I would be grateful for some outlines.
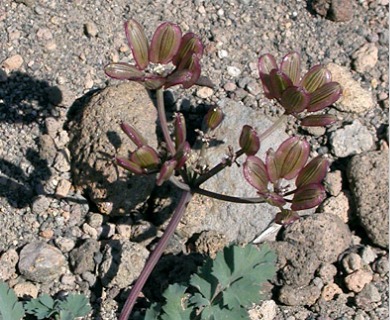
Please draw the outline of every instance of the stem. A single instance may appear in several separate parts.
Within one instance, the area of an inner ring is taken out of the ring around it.
[[[163,92],[163,90],[164,89],[160,88],[156,90],[157,102],[158,117],[159,119],[165,142],[166,142],[169,153],[173,156],[176,152],[173,141],[172,141],[168,127],[165,110]]]
[[[254,203],[264,203],[265,201],[264,199],[259,197],[253,198],[245,198],[237,197],[221,194],[211,191],[203,189],[197,187],[192,189],[192,193],[197,193],[212,198],[224,201],[247,204]]]
[[[136,281],[127,299],[120,315],[119,320],[126,320],[129,318],[130,314],[138,296],[147,280],[161,256],[165,249],[167,245],[169,240],[173,234],[185,211],[186,206],[190,200],[192,195],[189,191],[184,191],[181,196],[180,200],[167,227],[163,235],[159,241],[155,249],[150,256],[143,269],[140,275]]]
[[[281,125],[287,117],[287,116],[288,115],[284,114],[278,118],[272,125],[259,136],[260,141],[262,141],[265,139],[277,129],[279,125]]]
[[[229,159],[226,159],[218,164],[207,172],[199,177],[195,182],[195,187],[197,187],[221,171],[227,166],[231,165],[232,161],[229,161]],[[244,153],[242,149],[240,149],[235,153],[234,160],[241,156]]]

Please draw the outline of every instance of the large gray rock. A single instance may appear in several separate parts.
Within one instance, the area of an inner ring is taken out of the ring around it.
[[[186,213],[178,227],[177,232],[183,237],[187,238],[194,234],[207,230],[212,230],[223,236],[226,241],[243,243],[251,241],[265,229],[279,210],[275,207],[265,204],[239,204],[212,199],[204,196],[195,195],[188,207]],[[225,114],[225,119],[215,133],[221,143],[216,146],[210,147],[207,153],[207,161],[211,168],[222,160],[226,155],[230,144],[236,151],[239,147],[239,138],[243,125],[247,124],[253,126],[260,134],[272,125],[271,121],[262,114],[253,109],[245,107],[240,103],[227,99],[220,104]],[[206,182],[201,187],[208,190],[228,195],[247,197],[256,197],[256,191],[244,178],[241,167],[233,164]],[[288,137],[285,132],[285,126],[281,125],[278,129],[271,134],[268,138],[261,142],[261,148],[257,155],[263,159],[266,151],[271,147],[275,149]],[[236,161],[241,164],[246,160],[244,155]]]
[[[26,279],[44,283],[49,282],[57,278],[65,272],[66,260],[61,251],[54,247],[43,242],[38,241],[26,245],[20,252],[18,267],[20,272]]]
[[[128,123],[139,130],[153,148],[157,146],[156,128],[157,112],[153,103],[144,87],[134,82],[127,82],[116,86],[108,87],[94,95],[72,123],[70,148],[72,159],[72,172],[76,186],[86,191],[90,198],[97,206],[100,212],[108,214],[120,214],[127,213],[145,200],[149,195],[155,184],[155,176],[130,176],[128,172],[115,165],[113,157],[117,155],[127,156],[129,151],[135,150],[135,146],[131,141],[122,131],[119,126],[122,121]]]
[[[388,184],[389,168],[388,150],[373,152],[355,156],[351,160],[347,172],[351,190],[356,204],[356,214],[371,241],[377,245],[387,248],[389,247],[389,234],[388,230],[389,220],[389,186]]]

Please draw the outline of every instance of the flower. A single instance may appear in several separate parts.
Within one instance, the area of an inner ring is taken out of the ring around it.
[[[256,189],[258,194],[266,201],[270,204],[282,208],[287,202],[291,202],[291,210],[302,210],[312,208],[320,204],[325,198],[325,190],[321,183],[324,178],[329,167],[328,161],[321,157],[316,157],[306,164],[309,154],[309,143],[296,137],[291,137],[282,143],[276,151],[270,149],[268,150],[265,162],[253,155],[249,155],[243,165],[243,171],[245,179]],[[296,190],[289,191],[289,184],[285,185],[284,181],[290,181],[295,180]],[[289,198],[292,194],[292,199]]]
[[[148,42],[143,27],[136,21],[131,19],[124,24],[126,37],[132,52],[135,61],[135,65],[123,62],[107,64],[104,69],[106,74],[110,77],[121,80],[127,80],[140,82],[147,88],[152,90],[164,87],[165,88],[180,84],[186,89],[197,83],[200,77],[201,70],[200,65],[200,59],[203,53],[203,44],[198,36],[190,32],[183,35],[179,26],[170,22],[165,22],[159,25],[155,31],[150,44]]]
[[[260,57],[258,61],[258,66],[260,77],[266,97],[270,99],[276,99],[285,110],[285,114],[290,114],[296,116],[304,112],[309,113],[320,111],[331,105],[339,99],[342,93],[340,84],[331,80],[331,74],[324,66],[318,65],[312,67],[301,79],[300,75],[301,67],[300,55],[296,52],[289,52],[282,60],[279,66],[278,66],[274,57],[270,54],[265,54]],[[301,124],[307,126],[323,126],[328,125],[336,121],[335,116],[331,115],[314,114],[302,118]]]

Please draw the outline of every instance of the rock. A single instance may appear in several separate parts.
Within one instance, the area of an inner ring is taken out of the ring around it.
[[[1,66],[7,70],[8,71],[13,71],[18,69],[22,66],[24,61],[23,60],[22,56],[18,54],[17,54],[8,58],[2,62]]]
[[[61,179],[58,183],[56,188],[56,192],[55,194],[57,198],[63,198],[67,196],[71,188],[71,183],[70,181],[65,179]]]
[[[377,274],[383,275],[387,274],[389,271],[389,262],[387,257],[386,256],[382,256],[374,262],[372,267],[374,272],[379,273]]]
[[[31,208],[33,213],[37,215],[42,215],[46,214],[48,209],[50,205],[51,199],[48,198],[48,197],[41,195],[37,197],[34,200]]]
[[[68,149],[67,148],[63,148],[65,149],[60,150],[54,160],[53,167],[60,172],[69,172],[71,168],[70,159],[70,153]]]
[[[335,107],[341,111],[345,112],[358,113],[362,113],[367,111],[375,107],[375,102],[373,98],[372,93],[362,88],[358,82],[354,80],[351,73],[349,69],[346,68],[333,63],[327,64],[327,69],[331,72],[333,81],[339,82],[342,87],[343,91],[342,97],[335,103]]]
[[[53,139],[49,134],[44,134],[39,137],[39,146],[40,144],[39,152],[40,158],[46,160],[49,166],[51,166],[52,165],[57,154],[57,150]]]
[[[354,67],[357,72],[363,73],[370,70],[375,67],[376,64],[378,60],[378,49],[374,43],[367,43],[361,47],[355,52],[353,53],[352,57],[354,60]]]
[[[26,279],[37,282],[47,283],[57,278],[64,273],[64,269],[66,262],[66,260],[60,250],[46,243],[38,241],[27,244],[21,251],[18,266],[20,272]]]
[[[98,29],[95,23],[91,21],[88,21],[84,26],[85,32],[87,36],[92,37],[96,37],[98,33]]]
[[[101,263],[99,271],[102,283],[106,287],[111,287],[116,286],[122,289],[128,287],[139,275],[143,268],[149,253],[144,247],[139,244],[125,240],[112,240],[107,243],[104,250],[103,262]]]
[[[208,98],[212,96],[214,92],[213,89],[206,87],[201,87],[201,88],[197,90],[196,94],[198,98],[204,99]]]
[[[371,271],[361,269],[355,271],[347,276],[344,280],[346,287],[351,291],[356,292],[361,292],[365,285],[371,283],[373,276]]]
[[[75,241],[72,239],[63,237],[59,237],[54,240],[54,241],[57,247],[64,253],[70,252],[75,246]]]
[[[345,271],[349,274],[362,268],[362,260],[360,256],[356,253],[352,252],[348,254],[342,259],[342,264],[344,268]]]
[[[209,256],[213,259],[215,258],[216,254],[229,244],[226,240],[226,237],[212,230],[202,231],[198,238],[195,242],[195,251],[205,256]]]
[[[96,229],[97,228],[103,225],[103,220],[104,220],[102,215],[97,213],[94,213],[90,215],[88,219],[88,224],[92,227]]]
[[[335,215],[339,217],[346,224],[349,220],[350,210],[350,206],[349,204],[350,200],[350,196],[349,194],[345,192],[341,192],[338,196],[329,197],[319,206],[318,211],[319,212],[330,212]]]
[[[370,264],[374,261],[376,260],[377,256],[376,252],[375,252],[371,246],[368,245],[364,247],[361,253],[362,260],[365,264],[369,265]]]
[[[237,77],[241,74],[241,70],[239,68],[232,66],[228,66],[227,69],[228,74],[232,77]]]
[[[188,206],[186,212],[175,232],[183,238],[190,238],[193,234],[208,230],[212,230],[225,237],[228,242],[246,243],[254,239],[265,230],[278,211],[276,207],[265,204],[239,204],[217,200],[196,194]],[[239,137],[244,124],[250,125],[257,129],[259,134],[271,125],[272,121],[250,108],[244,108],[242,104],[226,98],[221,104],[223,112],[227,115],[221,125],[214,132],[219,142],[216,146],[210,147],[206,155],[206,161],[211,168],[225,158],[229,144],[237,149]],[[202,187],[208,190],[224,194],[247,197],[256,196],[256,190],[247,183],[243,176],[242,166],[232,165],[205,182]],[[280,127],[267,138],[262,144],[258,155],[264,159],[265,151],[272,147],[276,148],[288,137],[284,131],[284,127]],[[241,158],[236,161],[241,164],[245,159]],[[169,215],[172,210],[167,206]]]
[[[373,137],[366,127],[358,120],[356,120],[351,124],[346,126],[332,133],[331,138],[332,150],[333,154],[339,157],[346,157],[352,155],[361,153],[365,151],[369,151],[373,147],[374,143]]]
[[[4,281],[6,281],[12,278],[16,275],[16,266],[18,262],[19,258],[18,254],[15,249],[9,249],[9,250],[3,253],[0,258],[0,279]]]
[[[38,287],[34,284],[30,282],[20,282],[22,283],[17,283],[13,288],[14,291],[17,297],[25,299],[28,297],[33,298],[37,298],[38,294]]]
[[[369,283],[364,286],[364,287],[355,297],[355,302],[358,307],[366,311],[371,310],[375,308],[375,304],[373,303],[381,301],[381,296],[378,290],[373,283]]]
[[[332,283],[337,273],[337,269],[333,264],[325,263],[327,264],[323,264],[318,271],[318,274],[325,284]]]
[[[81,274],[87,271],[95,271],[95,264],[94,257],[97,252],[99,252],[100,246],[99,242],[93,239],[88,239],[79,247],[72,250],[69,255],[70,260],[70,264],[75,274]]]
[[[118,224],[116,227],[116,231],[119,236],[119,239],[130,239],[132,233],[132,229],[131,225],[125,224]]]
[[[326,301],[328,301],[333,300],[335,296],[340,294],[342,293],[342,289],[335,283],[329,283],[323,287],[321,294],[321,298],[322,298]]]
[[[336,196],[341,192],[342,188],[342,175],[340,170],[337,170],[333,172],[328,172],[324,180],[324,185],[327,192],[333,196]]]
[[[330,7],[328,13],[329,18],[333,21],[338,22],[345,22],[349,21],[353,18],[353,14],[354,10],[353,9],[352,0],[331,0],[330,3]]]
[[[236,90],[237,88],[236,84],[232,82],[229,82],[225,84],[223,88],[224,88],[224,90],[228,92],[232,92]]]
[[[251,320],[260,320],[258,319],[265,320],[274,320],[276,317],[278,307],[274,300],[266,300],[260,303],[260,305],[250,309],[248,312],[249,316]]]
[[[356,213],[361,225],[366,231],[368,236],[373,243],[384,248],[389,248],[389,235],[388,231],[389,217],[389,205],[388,201],[389,187],[387,178],[389,173],[388,169],[389,165],[388,154],[387,150],[386,151],[372,152],[356,156],[351,159],[347,170],[347,174],[350,184],[350,188],[356,204]]]
[[[321,290],[317,286],[313,285],[298,287],[286,285],[281,288],[278,298],[280,302],[289,306],[301,306],[305,305],[310,306],[314,304],[321,295]]]
[[[330,0],[314,0],[311,2],[311,6],[314,11],[318,14],[324,17],[326,17],[328,13],[328,11],[330,7]]]
[[[97,239],[98,237],[98,232],[95,228],[91,227],[88,223],[85,223],[82,225],[82,229],[84,233],[88,236],[93,239]]]
[[[261,89],[262,90],[258,81],[250,81],[246,86],[246,90],[251,94],[256,96],[257,95],[261,93]]]
[[[155,185],[155,175],[137,176],[131,175],[125,170],[116,166],[111,159],[116,155],[126,156],[130,150],[134,150],[134,145],[131,141],[122,131],[119,125],[122,121],[131,125],[141,132],[151,146],[157,148],[156,128],[157,112],[146,90],[140,84],[127,82],[116,86],[109,87],[95,94],[76,117],[72,123],[70,150],[72,155],[72,171],[75,178],[74,184],[80,189],[85,190],[90,198],[96,205],[101,213],[110,214],[120,214],[127,213],[147,199]]]
[[[280,269],[280,274],[283,284],[289,285],[295,287],[300,287],[307,286],[314,277],[317,269],[324,264],[332,264],[338,259],[339,255],[347,249],[351,242],[351,232],[341,219],[334,215],[329,213],[323,213],[319,214],[314,214],[287,226],[281,236],[281,241],[270,244],[277,251],[278,257],[278,266]]]

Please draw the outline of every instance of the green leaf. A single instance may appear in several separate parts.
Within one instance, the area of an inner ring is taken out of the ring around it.
[[[38,319],[43,319],[47,318],[56,312],[57,312],[56,308],[56,304],[54,300],[47,294],[42,294],[42,295],[35,299],[33,299],[28,302],[24,305],[24,309],[26,310],[26,313],[34,315]]]
[[[73,318],[86,316],[91,310],[91,308],[89,304],[89,302],[86,296],[81,294],[69,294],[65,300],[59,302],[58,307],[61,310],[65,311],[69,311],[73,314]]]
[[[189,298],[189,305],[194,307],[197,308],[203,308],[210,305],[210,300],[207,299],[203,297],[203,295],[199,293],[195,293],[194,295]]]
[[[0,319],[9,320],[18,320],[22,319],[25,313],[23,307],[23,303],[19,302],[17,297],[12,289],[10,289],[6,283],[0,280]]]
[[[154,320],[159,319],[159,317],[161,310],[161,305],[157,303],[153,303],[146,311],[145,315],[144,320]]]
[[[162,320],[170,320],[174,319],[181,320],[189,320],[191,315],[192,309],[188,308],[187,307],[185,292],[188,287],[178,284],[172,284],[166,290],[163,295],[166,300],[166,304],[162,308],[164,313],[161,317]]]
[[[74,320],[75,318],[74,314],[71,311],[67,310],[61,310],[59,314],[59,319],[62,320]]]
[[[213,298],[218,282],[217,278],[216,278],[210,274],[207,276],[204,274],[193,274],[190,280],[190,284],[196,288],[197,288],[199,292],[203,295],[203,297],[209,301]]]
[[[249,319],[248,313],[247,313],[245,309],[242,308],[238,309],[233,309],[231,310],[226,308],[222,308],[217,305],[215,305],[208,308],[207,308],[202,312],[201,317],[202,320],[230,320],[235,319],[233,320],[244,319]]]

